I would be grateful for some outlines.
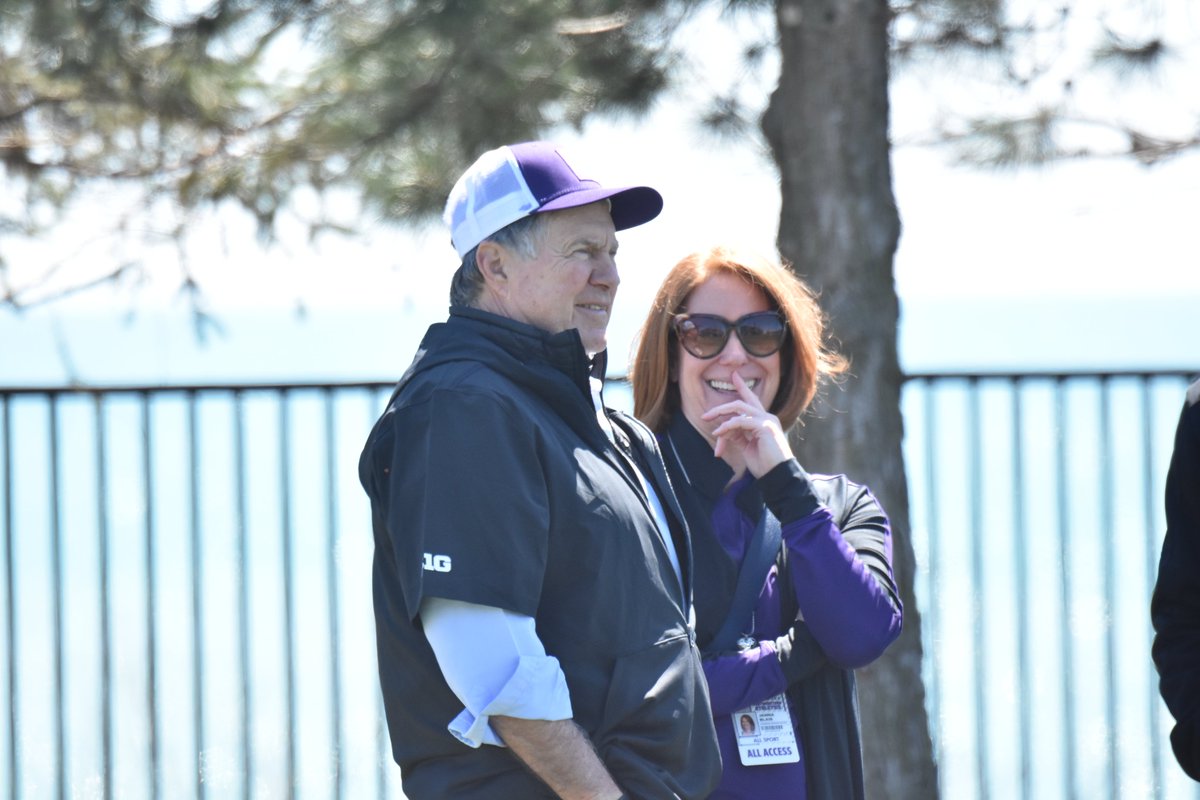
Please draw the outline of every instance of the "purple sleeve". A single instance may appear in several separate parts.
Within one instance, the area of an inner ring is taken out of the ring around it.
[[[869,491],[840,477],[829,479],[827,502],[838,511],[839,526],[827,505],[812,510],[812,483],[795,460],[780,465],[759,480],[764,499],[781,522],[784,542],[787,546],[792,587],[804,622],[830,661],[849,670],[864,666],[879,657],[901,632],[902,614],[891,566],[890,528],[886,515]]]
[[[783,692],[788,685],[772,642],[762,641],[758,648],[742,653],[731,653],[705,658],[703,664],[706,679],[709,687],[710,703],[714,716],[730,713]]]

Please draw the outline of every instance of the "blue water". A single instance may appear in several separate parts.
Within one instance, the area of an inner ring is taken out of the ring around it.
[[[216,314],[216,327],[206,327],[202,338],[187,311],[142,310],[127,314],[87,310],[76,313],[40,308],[19,316],[0,309],[0,384],[20,385],[164,383],[169,384],[233,381],[392,380],[404,370],[427,325],[445,317],[445,307],[434,304],[414,308],[401,305],[394,309],[372,310],[313,309],[302,315],[276,308],[261,310],[234,309]],[[1073,296],[994,297],[973,295],[903,299],[898,344],[902,367],[909,371],[1168,368],[1200,366],[1200,296],[1133,294],[1113,297],[1084,294]],[[622,373],[648,299],[622,296],[610,335],[610,370]]]

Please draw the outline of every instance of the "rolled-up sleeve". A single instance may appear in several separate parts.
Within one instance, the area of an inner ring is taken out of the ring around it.
[[[505,716],[526,719],[557,720],[572,718],[573,714],[566,680],[557,659],[547,654],[536,632],[534,620],[530,617],[494,607],[429,596],[421,604],[420,615],[426,636],[433,650],[447,684],[463,704],[464,710],[448,724],[448,730],[462,742],[473,748],[485,744],[505,746],[489,723],[490,716]]]

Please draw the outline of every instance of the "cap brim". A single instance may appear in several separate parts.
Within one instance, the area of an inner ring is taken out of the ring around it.
[[[615,230],[623,230],[641,225],[657,217],[663,208],[663,198],[656,189],[640,186],[617,188],[591,188],[565,194],[541,206],[535,213],[566,209],[585,205],[607,199],[611,201],[611,213]]]

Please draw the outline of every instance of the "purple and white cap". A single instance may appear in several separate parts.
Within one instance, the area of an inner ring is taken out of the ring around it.
[[[663,200],[658,191],[645,186],[606,188],[594,180],[579,177],[553,143],[537,141],[500,147],[484,153],[458,180],[449,194],[443,217],[451,232],[452,243],[461,259],[485,239],[518,219],[537,213],[581,206],[605,199],[611,201],[611,216],[616,230],[631,228],[649,221],[661,212]]]

